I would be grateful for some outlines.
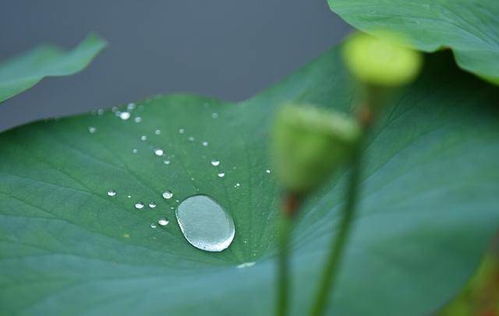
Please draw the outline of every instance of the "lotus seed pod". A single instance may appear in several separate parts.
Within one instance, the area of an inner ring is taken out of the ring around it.
[[[339,113],[317,108],[307,105],[284,105],[277,114],[273,131],[273,137],[272,150],[274,166],[278,177],[285,189],[300,194],[306,193],[322,183],[349,158],[361,134],[361,130],[357,122]]]
[[[414,80],[419,73],[422,65],[422,57],[420,53],[406,46],[403,39],[391,33],[379,32],[376,37],[363,33],[355,33],[347,39],[343,46],[343,57],[347,66],[352,74],[360,81],[366,84],[371,85],[385,87],[397,87],[408,83]]]

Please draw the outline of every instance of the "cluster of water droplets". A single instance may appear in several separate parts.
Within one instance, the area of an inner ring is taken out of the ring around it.
[[[162,199],[169,203],[169,210],[175,210],[175,218],[186,240],[193,246],[202,250],[216,252],[221,251],[229,247],[235,237],[235,227],[232,217],[211,197],[201,194],[191,196],[181,201],[174,198],[174,193],[170,190],[166,190],[161,193]],[[145,154],[143,150],[148,149],[152,157],[161,158],[163,165],[170,165],[175,155],[170,155],[170,149],[159,145],[157,136],[162,134],[161,129],[154,129],[147,133],[142,133],[137,136],[137,146],[131,149],[132,154],[138,154],[140,149],[141,154]],[[158,213],[156,220],[150,224],[150,229],[166,228],[170,222],[161,204],[154,201],[146,203],[137,200],[133,201],[132,196],[128,193],[127,198],[132,201],[133,208],[137,211]],[[114,106],[111,111],[118,119],[129,124],[139,123],[143,122],[143,117],[134,112],[140,107],[134,103],[130,103],[123,109]],[[201,157],[208,160],[217,178],[225,178],[228,170],[231,175],[231,169],[226,169],[220,160],[216,159],[209,160],[204,153]],[[188,134],[188,129],[181,127],[176,130],[184,140],[202,147],[208,147],[210,143],[205,139],[198,140],[196,136]],[[106,196],[119,200],[119,193],[114,190],[109,190]],[[245,268],[253,266],[256,262],[246,262],[237,266],[237,268]],[[88,133],[95,134],[98,130],[98,126],[88,126]],[[210,119],[218,119],[220,115],[216,112],[211,112]],[[240,182],[234,182],[232,187],[237,190],[242,186]],[[104,115],[104,110],[100,109],[94,113],[99,116]],[[264,169],[264,173],[271,174],[271,169]],[[195,177],[190,176],[191,181],[195,181]],[[236,165],[231,168],[236,170]]]

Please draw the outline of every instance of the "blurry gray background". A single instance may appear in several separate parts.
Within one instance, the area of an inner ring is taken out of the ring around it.
[[[0,105],[0,131],[36,119],[84,112],[93,109],[137,100],[157,93],[188,92],[235,101],[243,100],[281,79],[297,68],[305,64],[342,39],[351,30],[342,20],[330,11],[325,0],[152,0],[148,1],[132,0],[107,1],[99,0],[74,1],[70,0],[0,0],[0,61],[46,41],[71,49],[90,32],[95,32],[107,39],[110,45],[82,72],[73,76],[45,79],[33,88]]]

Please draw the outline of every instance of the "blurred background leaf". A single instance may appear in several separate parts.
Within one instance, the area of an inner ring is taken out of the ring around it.
[[[32,87],[45,77],[54,76],[68,76],[83,70],[102,49],[107,45],[105,41],[97,35],[91,34],[72,50],[66,52],[56,46],[46,45],[41,46],[21,55],[1,62],[0,65],[0,103]]]
[[[425,0],[414,1],[398,0],[328,0],[331,9],[356,28],[366,32],[371,33],[381,30],[387,30],[400,33],[406,36],[416,48],[428,52],[432,52],[442,48],[450,48],[454,52],[455,58],[460,67],[499,85],[499,0]]]

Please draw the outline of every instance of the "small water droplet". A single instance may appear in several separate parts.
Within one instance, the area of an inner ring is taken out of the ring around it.
[[[107,193],[108,196],[113,197],[117,195],[117,192],[114,190],[109,190]]]
[[[240,183],[236,183],[234,186],[235,188],[239,188],[240,187]]]
[[[221,172],[217,174],[218,177],[223,178],[225,175],[225,173],[223,172]]]
[[[136,154],[137,152],[138,154],[138,149],[134,148],[133,150],[132,148],[132,153]]]
[[[156,129],[154,133],[157,135],[160,135],[161,133],[162,132],[158,129]]]
[[[167,165],[169,165],[171,163],[170,160],[164,160],[163,163]]]
[[[254,266],[256,262],[246,262],[241,264],[240,264],[236,267],[239,268],[246,268]]]
[[[162,226],[165,226],[169,224],[169,222],[166,218],[162,218],[158,220],[158,224]]]
[[[181,128],[178,130],[179,134],[184,134],[185,132],[186,131],[182,128]]]
[[[213,160],[210,162],[212,166],[216,166],[215,167],[220,165],[220,161],[216,160]]]
[[[206,147],[207,145],[208,147],[208,142],[207,141],[203,141],[202,144],[202,145]]]
[[[91,126],[89,127],[88,128],[89,133],[93,134],[97,131],[96,127]]]
[[[219,115],[217,115],[219,114],[215,112],[211,114],[211,116],[213,119],[217,119]]]
[[[155,208],[157,206],[156,203],[152,202],[148,204],[149,208]]]
[[[128,112],[120,112],[119,115],[120,119],[124,120],[128,120],[130,117],[130,113]]]
[[[130,110],[136,109],[134,108],[136,107],[135,103],[130,103],[127,105],[127,109]]]
[[[270,168],[269,170],[268,168],[266,171],[267,174],[270,174],[271,172]]]
[[[98,109],[97,111],[97,115],[103,115],[104,113],[104,109]]]
[[[140,141],[146,141],[147,140],[147,136],[143,135],[143,137],[142,135],[140,139],[142,140]]]
[[[142,118],[140,117],[135,117],[134,120],[137,124],[138,123],[142,122]]]
[[[113,111],[111,112],[117,112],[118,111],[118,107],[117,106],[113,106],[111,110]]]
[[[158,148],[159,149],[155,149],[154,152],[154,154],[157,156],[162,156],[164,155],[164,151],[163,150]]]
[[[154,229],[154,228],[158,228],[157,227],[156,223],[152,223],[151,222],[150,227]]]
[[[129,195],[128,194],[127,198],[131,198],[133,196]]]
[[[189,139],[188,140],[192,142],[193,140],[194,142],[195,138],[191,136],[187,138]]]
[[[170,191],[166,191],[162,193],[163,198],[168,200],[172,198],[173,197],[173,193]]]
[[[134,203],[136,204],[134,205],[136,209],[142,209],[144,208],[144,204],[141,202],[136,202],[138,203]]]
[[[235,235],[235,227],[232,217],[213,199],[205,195],[195,195],[184,200],[178,207],[176,211],[176,215],[178,223],[183,234],[187,241],[193,246],[199,249],[212,252],[219,252],[229,247],[233,240]]]

